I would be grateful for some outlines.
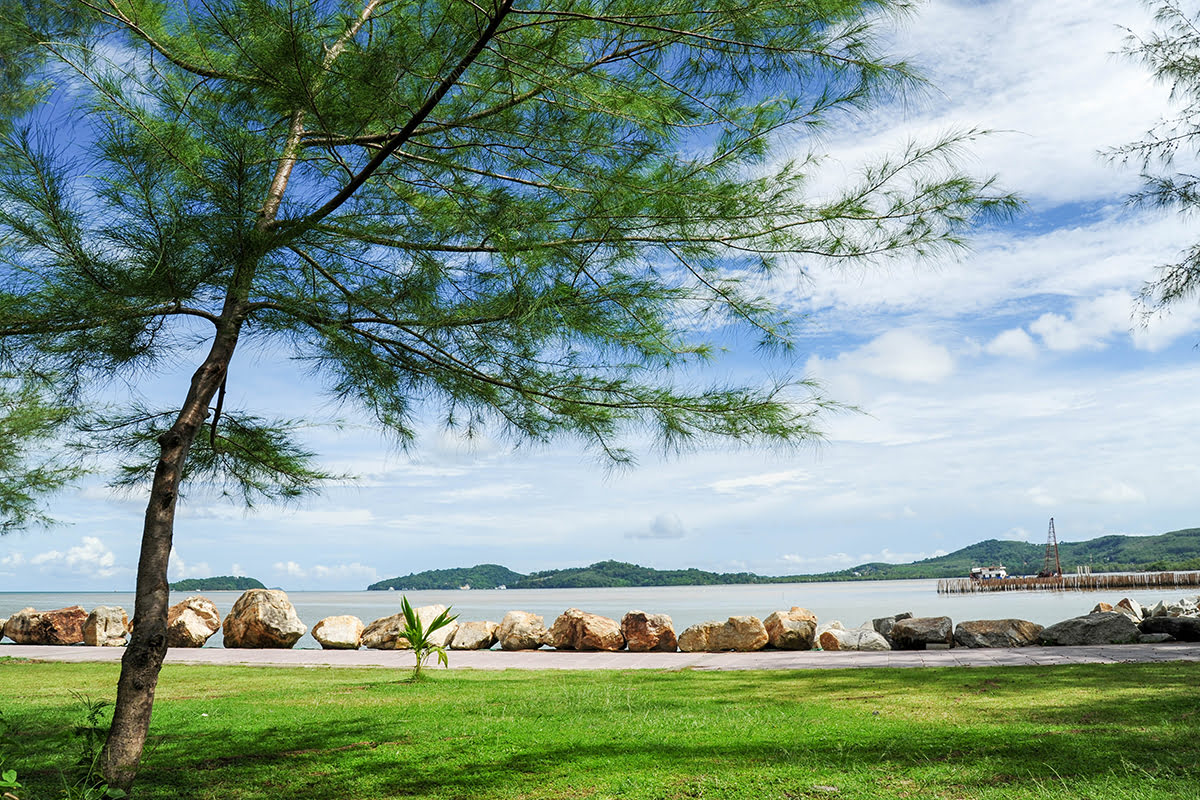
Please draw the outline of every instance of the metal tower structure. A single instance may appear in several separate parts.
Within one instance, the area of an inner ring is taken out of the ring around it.
[[[1062,573],[1058,547],[1053,518],[1050,518],[1048,536],[1044,560],[1044,564],[1042,570],[1038,573],[1038,577],[1061,577]]]

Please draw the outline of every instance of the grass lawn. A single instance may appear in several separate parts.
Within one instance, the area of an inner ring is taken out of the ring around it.
[[[779,798],[1105,798],[1200,798],[1200,663],[1044,667],[742,672],[432,672],[420,683],[405,682],[406,672],[378,669],[167,666],[161,674],[151,738],[135,793],[138,798],[522,798]],[[119,667],[111,664],[63,664],[0,660],[0,752],[26,788],[15,793],[22,800],[57,797],[80,746],[73,729],[84,720],[80,697],[112,699]]]

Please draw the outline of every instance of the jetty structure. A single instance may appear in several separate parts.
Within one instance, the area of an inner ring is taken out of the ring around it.
[[[1126,573],[1122,572],[1094,574],[1090,565],[1078,565],[1074,574],[1063,575],[1053,516],[1050,517],[1043,567],[1035,576],[1008,576],[1002,567],[973,568],[969,578],[939,579],[937,587],[938,594],[952,594],[1003,591],[1041,590],[1050,591],[1162,588],[1200,586],[1200,571],[1173,571]]]
[[[938,579],[937,592],[941,594],[950,594],[1003,591],[1053,591],[1125,589],[1149,589],[1200,586],[1200,571],[1183,572],[1099,573],[1082,570],[1075,574],[1048,576],[1019,576],[981,580],[966,578]]]

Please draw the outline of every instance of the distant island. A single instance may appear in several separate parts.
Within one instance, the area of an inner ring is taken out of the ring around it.
[[[170,583],[169,586],[172,591],[243,591],[251,589],[265,589],[265,585],[256,579],[247,577],[223,576],[204,578],[192,578]]]
[[[973,566],[1004,564],[1011,575],[1035,574],[1042,568],[1045,551],[1044,544],[990,539],[942,556],[901,564],[872,562],[833,572],[779,576],[763,576],[748,572],[716,573],[696,569],[660,570],[617,561],[605,561],[587,566],[522,574],[496,564],[421,572],[379,581],[368,586],[368,590],[414,591],[470,588],[475,589],[587,588],[776,583],[966,577]],[[1178,530],[1154,536],[1111,535],[1083,542],[1059,542],[1059,553],[1063,572],[1073,572],[1077,566],[1088,566],[1095,572],[1200,570],[1200,528]]]

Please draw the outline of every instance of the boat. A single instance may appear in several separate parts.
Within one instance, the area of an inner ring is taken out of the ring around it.
[[[975,567],[970,570],[970,579],[975,580],[990,580],[1007,578],[1008,574],[1004,565],[1000,565],[981,567]]]

